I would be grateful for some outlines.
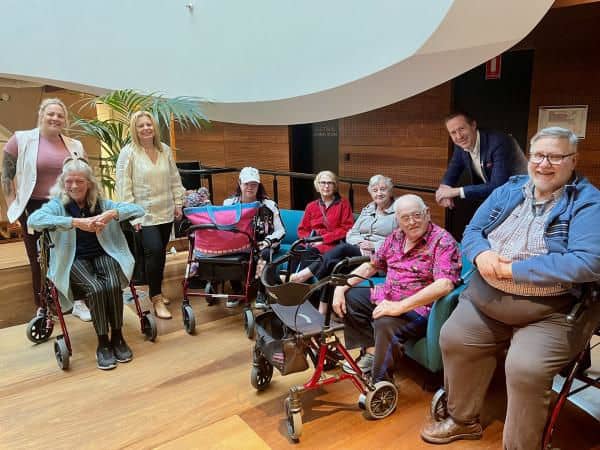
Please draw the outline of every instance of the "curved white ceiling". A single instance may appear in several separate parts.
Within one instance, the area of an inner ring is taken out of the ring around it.
[[[524,37],[540,20],[552,4],[553,0],[413,0],[409,1],[302,0],[209,1],[205,0],[106,0],[98,2],[31,0],[27,2],[10,1],[3,4],[0,40],[3,44],[0,76],[36,81],[96,93],[118,88],[131,88],[146,92],[160,92],[170,96],[197,96],[209,100],[204,109],[212,120],[252,124],[285,124],[313,122],[351,115],[394,103],[447,81],[509,48]]]

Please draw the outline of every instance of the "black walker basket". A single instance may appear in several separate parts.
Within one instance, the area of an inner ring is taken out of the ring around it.
[[[306,356],[307,347],[302,339],[287,331],[285,326],[273,311],[268,311],[256,318],[255,328],[256,336],[256,346],[273,367],[277,368],[282,375],[287,375],[292,373],[301,372],[308,368],[308,362]]]

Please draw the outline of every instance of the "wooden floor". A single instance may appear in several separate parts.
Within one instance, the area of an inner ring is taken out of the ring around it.
[[[504,400],[502,377],[494,381],[482,418],[485,428],[483,440],[458,442],[442,447],[428,445],[420,440],[419,431],[425,420],[432,394],[420,388],[424,373],[416,364],[405,361],[397,377],[400,395],[397,411],[390,417],[381,421],[367,421],[356,405],[358,394],[350,382],[334,384],[322,390],[303,394],[304,430],[300,443],[295,445],[288,440],[283,415],[283,401],[290,386],[305,382],[312,371],[283,377],[276,372],[269,389],[259,394],[249,384],[252,345],[243,332],[241,308],[230,310],[221,305],[208,307],[202,299],[193,302],[199,324],[196,336],[189,336],[182,329],[178,300],[181,261],[178,255],[170,259],[165,292],[175,300],[171,310],[177,315],[172,321],[160,321],[160,335],[156,343],[146,342],[138,331],[137,317],[130,308],[126,308],[124,332],[136,356],[133,361],[106,372],[97,369],[94,358],[96,342],[91,325],[67,315],[68,328],[73,342],[71,368],[64,373],[57,367],[52,351],[52,341],[34,346],[25,338],[25,325],[13,325],[0,330],[0,449],[41,448],[86,448],[237,449],[332,448],[365,449],[500,449]],[[600,449],[599,423],[570,405],[561,417],[555,443],[562,450]]]

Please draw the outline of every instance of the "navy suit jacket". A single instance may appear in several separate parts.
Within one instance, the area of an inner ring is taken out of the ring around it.
[[[447,170],[441,183],[455,187],[463,171],[468,170],[474,183],[480,182],[478,184],[468,185],[463,187],[465,198],[471,200],[485,199],[495,188],[505,183],[509,177],[518,173],[522,173],[522,169],[516,169],[514,160],[518,150],[520,154],[519,159],[525,158],[520,149],[515,147],[515,141],[506,134],[493,131],[479,130],[480,138],[480,159],[486,182],[484,182],[473,169],[471,155],[455,144],[453,154]]]

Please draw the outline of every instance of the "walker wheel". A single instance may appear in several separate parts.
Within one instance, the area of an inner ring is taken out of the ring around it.
[[[398,396],[398,392],[396,386],[392,383],[388,381],[380,381],[375,384],[374,390],[367,392],[365,396],[365,409],[364,414],[367,419],[382,419],[390,415],[396,408]]]
[[[68,349],[65,341],[62,335],[61,335],[56,338],[54,344],[54,348],[55,356],[58,366],[63,370],[67,370],[69,367],[70,357],[70,353]]]
[[[143,316],[142,321],[142,331],[143,333],[149,341],[154,342],[157,336],[157,328],[156,321],[154,317],[150,312],[146,312]]]
[[[36,344],[47,341],[51,335],[53,331],[54,323],[45,316],[37,316],[30,320],[27,326],[26,333],[27,336],[30,341]]]
[[[192,308],[189,304],[182,304],[182,315],[184,327],[187,333],[194,336],[196,325],[194,312]]]
[[[435,421],[439,422],[444,420],[448,417],[447,404],[447,396],[446,392],[444,388],[440,388],[434,395],[431,402],[430,411],[431,416]]]
[[[266,389],[269,385],[272,378],[273,372],[273,366],[263,356],[257,361],[259,362],[254,363],[251,372],[251,385],[258,391],[262,391]]]
[[[286,417],[288,434],[292,441],[296,443],[299,442],[299,439],[302,433],[302,418],[301,411],[292,411],[290,404],[291,401],[289,397],[287,397],[284,402],[284,406]]]
[[[251,309],[245,309],[244,312],[244,329],[248,338],[251,339],[255,338],[254,337],[255,331],[255,320],[254,315]]]

